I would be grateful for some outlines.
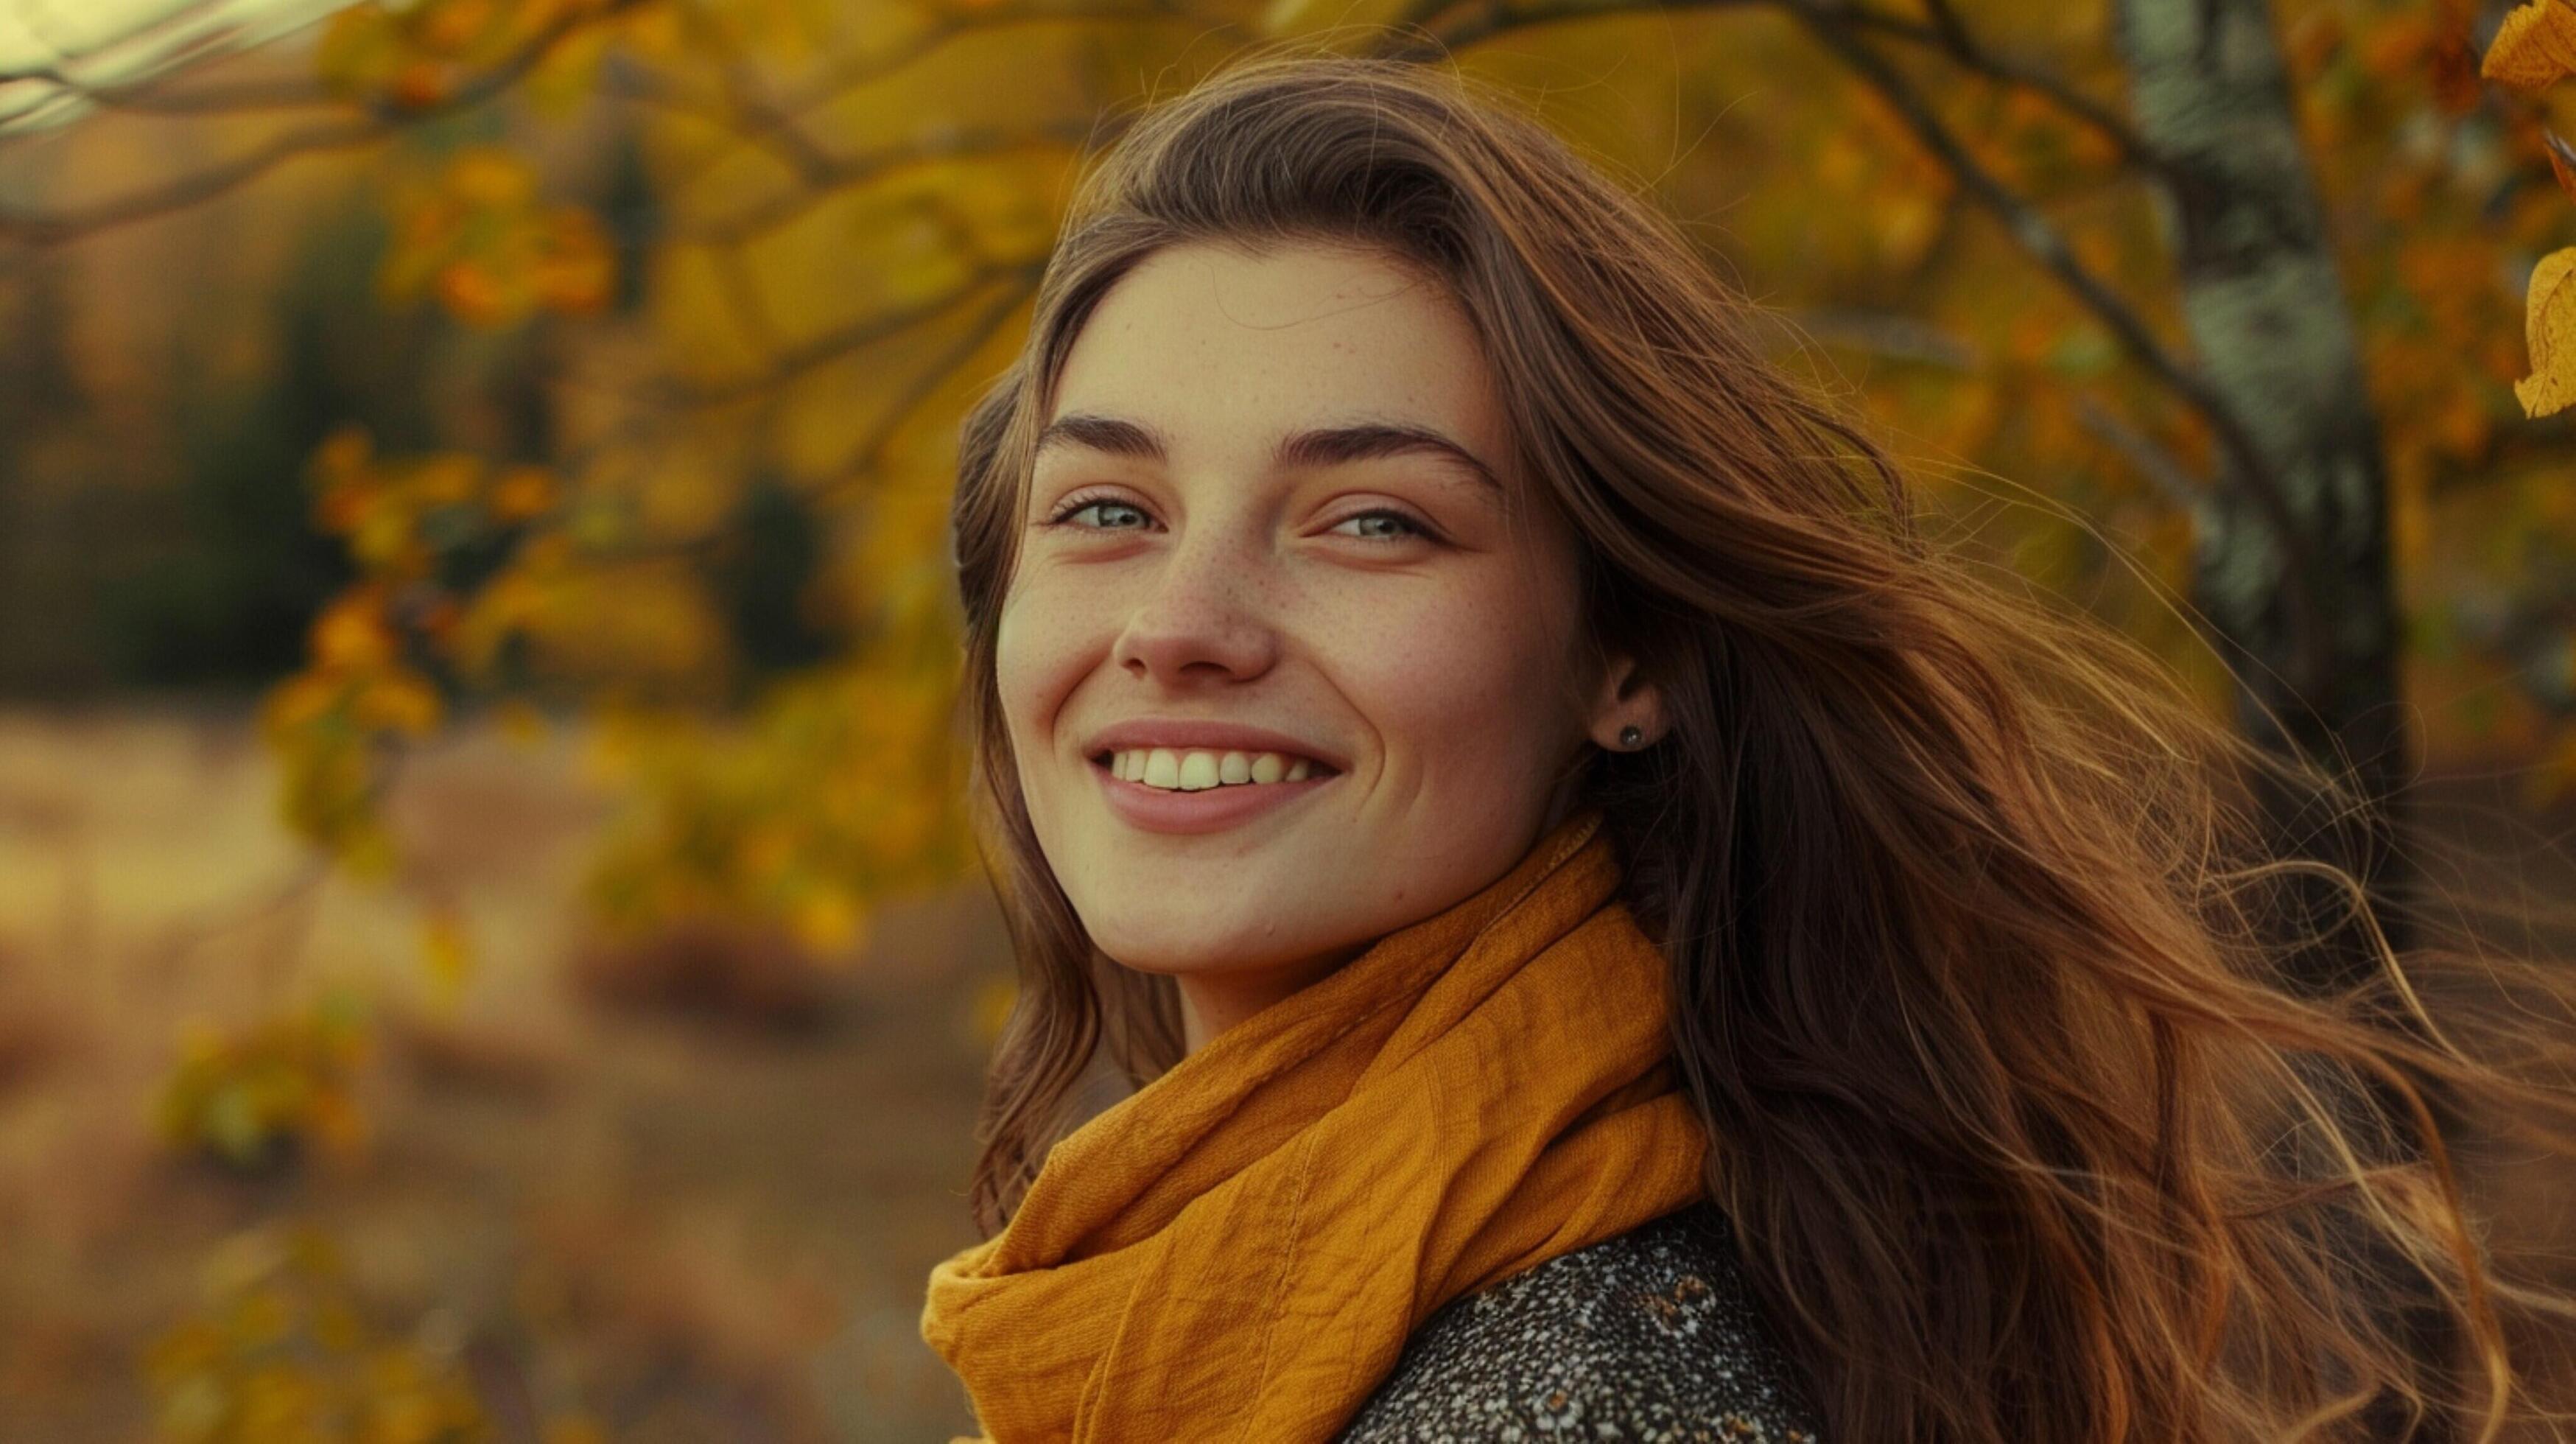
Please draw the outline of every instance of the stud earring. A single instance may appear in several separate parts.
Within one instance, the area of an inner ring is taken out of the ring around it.
[[[1635,725],[1624,726],[1619,735],[1620,745],[1624,748],[1632,749],[1640,745],[1643,735],[1641,729]]]

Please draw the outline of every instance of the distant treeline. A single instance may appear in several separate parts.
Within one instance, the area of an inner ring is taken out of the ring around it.
[[[388,309],[374,287],[385,238],[379,206],[361,189],[297,239],[294,263],[261,300],[268,327],[248,375],[211,359],[243,339],[219,334],[240,306],[191,310],[140,330],[165,336],[167,388],[103,396],[83,378],[73,353],[94,309],[130,304],[99,270],[44,256],[0,281],[0,698],[91,698],[128,689],[252,691],[298,666],[311,618],[352,575],[339,543],[312,526],[304,468],[321,439],[345,424],[365,425],[386,454],[463,447],[508,460],[548,460],[558,439],[548,372],[556,360],[542,327],[478,335],[428,309]],[[837,646],[798,603],[824,551],[811,507],[791,488],[753,482],[725,542],[704,564],[750,678],[824,658]],[[600,207],[628,261],[647,245],[658,211],[629,150],[602,174]],[[223,253],[220,228],[208,227],[207,244],[187,247],[193,285],[242,286]],[[635,312],[648,266],[620,265],[619,311]]]

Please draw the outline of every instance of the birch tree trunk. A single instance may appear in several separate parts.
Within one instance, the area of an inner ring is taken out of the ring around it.
[[[2401,856],[2411,746],[2400,694],[2398,614],[2389,548],[2386,459],[2363,377],[2360,352],[2266,0],[2116,0],[2119,41],[2129,67],[2135,128],[2166,166],[2160,182],[2190,340],[2202,369],[2253,440],[2269,475],[2224,471],[2197,519],[2193,595],[2237,676],[2239,726],[2266,747],[2322,762],[2371,806],[2374,815],[2337,824],[2309,799],[2257,788],[2277,844],[2340,865],[2362,880],[2375,903],[2402,897],[2410,879]],[[2318,646],[2303,656],[2283,603],[2297,580],[2254,498],[2256,486],[2271,486],[2306,542]],[[2360,928],[2346,927],[2295,957],[2293,983],[2326,989],[2370,966]],[[2453,1363],[2457,1341],[2445,1322],[2410,1301],[2411,1288],[2391,1285],[2390,1313],[2423,1358]],[[2374,1411],[2374,1438],[2451,1438],[2449,1429],[2407,1431],[2393,1408]],[[2301,899],[2306,921],[2331,922],[2336,904],[2322,887]],[[2391,917],[2388,941],[2402,952],[2409,940]]]
[[[2409,749],[2398,689],[2398,627],[2388,540],[2385,462],[2378,423],[2363,384],[2358,338],[2341,285],[2265,0],[2119,0],[2120,36],[2131,68],[2136,128],[2169,166],[2162,185],[2190,338],[2202,368],[2251,436],[2270,470],[2266,479],[2224,473],[2202,517],[2196,544],[2195,599],[2223,635],[2248,686],[2240,697],[2244,730],[2271,745],[2351,766],[2363,794],[2385,800],[2403,783]],[[2281,602],[2293,581],[2269,528],[2249,500],[2254,485],[2274,487],[2317,558],[2325,653],[2319,675],[2304,678]],[[2264,706],[2279,711],[2281,728],[2262,715]]]

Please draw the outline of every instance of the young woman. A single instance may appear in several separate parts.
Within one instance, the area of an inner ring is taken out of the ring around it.
[[[2254,826],[2219,786],[2226,765],[2266,766],[2129,643],[1987,583],[1922,540],[1901,475],[1853,425],[1764,365],[1729,297],[1668,223],[1495,96],[1444,74],[1352,59],[1262,57],[1144,116],[1084,184],[1040,292],[1025,354],[967,420],[954,518],[980,813],[1024,975],[993,1069],[972,1202],[989,1236],[934,1271],[922,1323],[994,1439],[2262,1440],[2360,1437],[2362,1413],[2461,1402],[2487,1427],[2513,1404],[2494,1291],[2414,1079],[2565,1116],[2567,1099],[2363,1019],[2403,982],[2318,999],[2277,986],[2245,899],[2297,867],[2251,868]],[[2423,1157],[2395,1162],[2331,1096],[2368,1080],[2414,1107]],[[2465,1374],[2423,1361],[2377,1297],[2403,1282],[2464,1339]],[[1095,1110],[1083,1083],[1098,1060],[1134,1091]]]

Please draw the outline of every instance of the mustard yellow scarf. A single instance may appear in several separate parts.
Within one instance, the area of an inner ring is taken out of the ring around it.
[[[963,1378],[981,1426],[994,1441],[1322,1440],[1338,1431],[1395,1363],[1407,1336],[1440,1305],[1701,1198],[1706,1137],[1670,1071],[1664,960],[1615,895],[1619,867],[1596,810],[1563,821],[1504,877],[1448,909],[1387,936],[1334,974],[1246,1018],[1056,1143],[1006,1228],[933,1268],[921,1333]]]

